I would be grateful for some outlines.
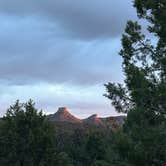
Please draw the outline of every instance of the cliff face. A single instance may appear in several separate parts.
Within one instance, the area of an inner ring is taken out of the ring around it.
[[[71,114],[69,112],[66,107],[62,107],[58,109],[58,111],[54,114],[48,115],[48,117],[49,121],[50,121],[57,126],[62,126],[59,128],[64,128],[64,126],[66,130],[70,128],[70,131],[73,127],[73,129],[78,128],[82,128],[97,127],[106,127],[115,131],[119,128],[121,128],[124,122],[125,118],[125,116],[109,117],[105,118],[101,118],[96,114],[93,115],[85,119],[79,119],[74,116]]]
[[[104,124],[102,120],[100,119],[102,118],[98,118],[100,117],[96,114],[95,114],[91,116],[86,119],[84,119],[81,121],[85,124],[93,125],[98,126],[103,126]]]
[[[81,123],[81,120],[77,118],[68,112],[67,108],[66,107],[63,107],[59,108],[57,112],[55,114],[51,115],[48,116],[50,121],[54,122],[59,121],[57,122],[62,122],[77,123]]]

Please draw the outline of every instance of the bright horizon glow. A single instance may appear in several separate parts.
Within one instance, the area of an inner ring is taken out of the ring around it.
[[[3,106],[4,104],[3,111],[1,108],[1,116],[3,116],[8,107],[18,99],[20,99],[20,102],[25,102],[29,100],[31,98],[36,104],[36,106],[39,110],[42,109],[44,113],[49,114],[55,113],[55,112],[59,109],[57,108],[66,106],[70,113],[80,118],[85,118],[93,114],[97,114],[102,117],[110,116],[114,116],[118,115],[111,106],[110,101],[103,96],[102,94],[104,91],[104,86],[102,85],[89,86],[85,87],[74,86],[66,84],[61,85],[41,83],[41,84],[31,86],[27,85],[23,85],[11,86],[9,87],[11,88],[1,87],[1,89],[8,89],[7,93],[5,90],[5,95],[1,98],[1,102]],[[33,96],[32,94],[33,91]]]

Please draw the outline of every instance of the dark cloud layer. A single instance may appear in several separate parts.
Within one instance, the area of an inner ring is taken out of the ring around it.
[[[33,17],[29,16],[22,18],[7,16],[1,16],[0,19],[1,23],[0,38],[0,53],[1,57],[0,66],[0,73],[1,79],[6,80],[10,83],[17,84],[23,84],[32,83],[37,81],[54,82],[60,83],[65,82],[80,84],[88,84],[104,82],[109,78],[114,75],[114,71],[119,67],[120,69],[120,63],[115,63],[116,61],[120,61],[120,58],[116,57],[119,46],[119,40],[115,38],[116,39],[105,40],[101,39],[90,41],[82,41],[78,40],[70,39],[64,35],[64,32],[57,26],[52,32],[52,25],[49,21],[37,20],[38,17]]]
[[[68,82],[82,84],[87,84],[103,82],[114,76],[114,71],[120,66],[118,62],[120,59],[115,57],[118,51],[120,36],[124,27],[126,20],[135,17],[132,9],[130,0],[123,1],[91,0],[92,1],[58,0],[40,0],[40,2],[36,0],[23,1],[21,0],[0,0],[0,19],[1,23],[0,36],[0,54],[1,58],[0,65],[0,72],[1,80],[6,80],[10,83],[19,84],[23,84],[35,81],[60,82]]]
[[[0,0],[0,8],[1,12],[7,14],[12,15],[16,15],[21,17],[29,15],[37,15],[44,19],[51,21],[53,23],[58,23],[70,36],[79,38],[84,39],[92,39],[101,37],[106,38],[113,37],[119,35],[122,31],[126,20],[135,17],[132,6],[131,0],[124,0],[126,1],[119,0],[113,1],[115,0],[90,0],[92,1],[86,0],[82,1],[80,0],[74,1],[76,0],[39,0],[41,1],[35,0],[30,0],[26,1],[18,0]]]

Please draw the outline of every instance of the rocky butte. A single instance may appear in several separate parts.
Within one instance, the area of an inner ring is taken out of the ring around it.
[[[65,128],[66,130],[70,130],[80,128],[84,129],[92,127],[103,128],[108,128],[112,130],[113,131],[115,131],[122,127],[123,123],[124,125],[125,116],[108,117],[104,118],[99,117],[97,114],[95,114],[85,119],[80,119],[71,114],[66,107],[60,107],[56,113],[52,114],[47,116],[50,122],[57,126],[62,127],[60,128]]]

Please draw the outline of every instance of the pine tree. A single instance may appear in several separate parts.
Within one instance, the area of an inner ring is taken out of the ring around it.
[[[36,109],[34,104],[31,99],[28,103],[22,104],[18,101],[12,106],[8,110],[6,114],[3,118],[0,124],[0,165],[7,166],[54,166],[55,150],[55,138],[54,136],[55,132],[46,118],[43,114]]]
[[[120,54],[124,60],[122,65],[125,76],[124,84],[106,83],[107,94],[104,95],[110,99],[118,112],[127,113],[127,118],[124,126],[122,132],[121,132],[115,136],[115,142],[114,150],[117,154],[115,161],[114,159],[115,166],[117,162],[118,165],[135,166],[162,166],[166,165],[166,18],[166,0],[135,0],[134,3],[139,19],[143,19],[147,21],[147,31],[145,35],[139,22],[128,21],[125,30],[125,32],[122,36],[122,47]]]
[[[166,20],[165,22],[166,14],[166,0],[135,0],[134,6],[136,7],[138,15],[140,19],[142,18],[148,21],[149,25],[147,28],[148,33],[154,36],[155,44],[142,33],[142,29],[138,22],[128,21],[125,31],[122,37],[122,48],[120,54],[123,59],[123,65],[122,65],[125,76],[125,83],[124,85],[112,83],[109,83],[105,85],[108,93],[105,96],[112,100],[112,103],[119,112],[127,112],[134,108],[141,108],[148,111],[153,111],[161,115],[166,115],[166,51]]]

